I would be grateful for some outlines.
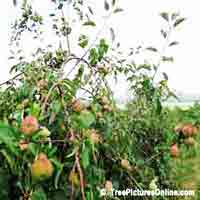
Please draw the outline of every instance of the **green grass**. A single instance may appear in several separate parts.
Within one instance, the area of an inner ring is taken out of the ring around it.
[[[172,160],[171,166],[173,170],[172,176],[171,178],[175,180],[176,183],[178,188],[188,190],[194,190],[195,192],[195,197],[187,198],[189,200],[189,199],[194,200],[199,200],[200,198],[200,132],[196,138],[196,142],[198,142],[194,145],[195,146],[189,147],[184,144],[182,144],[180,148],[181,150],[181,154],[179,158],[176,158]]]

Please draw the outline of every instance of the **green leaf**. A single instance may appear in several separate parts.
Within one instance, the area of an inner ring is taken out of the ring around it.
[[[77,151],[77,149],[75,147],[72,152],[68,155],[67,154],[66,158],[69,158],[75,155]]]
[[[7,140],[12,140],[17,139],[19,135],[17,133],[13,128],[8,125],[2,124],[0,122],[0,142],[8,143],[9,141]]]
[[[50,17],[54,17],[55,15],[55,13],[53,13],[49,14]]]
[[[139,66],[138,64],[137,70],[142,70],[140,69],[144,70],[143,69],[147,70],[151,70],[151,65],[147,64],[140,64]]]
[[[100,62],[104,56],[108,51],[109,47],[105,40],[106,39],[102,39],[101,38],[100,43],[98,46],[98,61]]]
[[[35,157],[38,151],[38,145],[34,143],[29,143],[28,148],[29,152],[30,151]]]
[[[84,170],[85,169],[89,166],[90,162],[89,156],[90,158],[90,152],[88,148],[86,146],[83,150],[83,152],[81,154],[81,159]]]
[[[94,13],[91,7],[89,5],[88,8],[89,12],[93,15]]]
[[[115,39],[115,33],[113,28],[110,28],[111,40],[114,41]]]
[[[167,32],[163,30],[161,30],[161,33],[164,38],[168,37],[167,36]]]
[[[52,106],[52,111],[56,114],[58,114],[60,112],[62,105],[60,101],[58,100],[54,102]]]
[[[176,27],[186,20],[186,18],[180,18],[176,20],[173,26]]]
[[[104,8],[107,12],[108,11],[110,7],[108,2],[106,1],[108,0],[105,0],[104,3]]]
[[[174,46],[179,44],[179,42],[175,41],[174,41],[170,43],[169,46],[170,48],[170,46]]]
[[[80,35],[79,40],[79,46],[83,48],[85,48],[88,44],[88,37],[85,35]]]
[[[163,71],[163,75],[166,81],[167,79],[168,81],[168,75],[164,72]]]
[[[77,122],[79,123],[80,127],[84,128],[88,128],[92,125],[91,124],[95,122],[95,118],[93,114],[91,112],[87,111],[82,111],[78,117],[77,118]]]
[[[63,7],[63,3],[60,3],[58,7],[58,9],[62,9]]]
[[[36,103],[33,103],[31,107],[31,112],[30,110],[31,114],[30,112],[31,115],[36,117],[36,119],[39,115],[41,108],[40,110],[40,105]]]
[[[161,114],[162,108],[162,106],[159,98],[157,98],[156,101],[156,112],[157,114]]]
[[[66,193],[65,195],[64,191],[57,191],[53,194],[52,199],[53,200],[66,200],[67,198]]]
[[[94,48],[93,47],[90,51],[89,58],[91,66],[92,65],[93,65],[97,64],[98,60],[98,53],[96,49]]]
[[[179,13],[172,13],[171,18],[173,20],[175,20],[178,16],[179,18]]]
[[[117,13],[125,11],[121,8],[116,8],[114,11],[114,13]]]
[[[167,12],[163,12],[161,13],[160,14],[160,15],[164,20],[169,21],[169,14]]]
[[[62,169],[59,169],[56,173],[54,181],[54,185],[55,189],[58,189],[58,184],[62,171]]]
[[[112,0],[112,6],[115,6],[116,2],[116,0]]]
[[[17,0],[13,0],[13,5],[16,6],[17,4]]]
[[[162,61],[167,62],[173,62],[174,60],[174,58],[173,57],[169,57],[163,56],[162,59]]]
[[[84,23],[83,26],[90,26],[95,27],[96,25],[94,21],[88,21]]]
[[[38,188],[38,189],[34,191],[32,195],[31,200],[47,200],[46,194],[45,193],[43,189],[42,188]]]
[[[4,157],[9,165],[12,171],[14,169],[15,161],[11,155],[9,155],[5,149],[2,149],[0,152]]]
[[[158,50],[156,48],[152,47],[148,47],[145,49],[153,52],[158,52]]]

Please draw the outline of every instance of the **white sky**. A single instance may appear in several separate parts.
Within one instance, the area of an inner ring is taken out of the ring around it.
[[[169,0],[165,1],[161,0],[156,0],[152,1],[148,0],[140,0],[136,1],[132,0],[120,0],[121,7],[124,8],[125,12],[114,17],[111,21],[117,33],[117,38],[124,47],[134,47],[141,43],[147,45],[155,45],[160,43],[160,29],[162,25],[162,22],[158,14],[163,11],[180,12],[181,16],[188,18],[186,22],[180,26],[180,28],[174,36],[176,40],[180,41],[180,45],[171,49],[171,52],[175,59],[175,63],[162,66],[161,71],[167,72],[169,76],[169,81],[171,88],[186,93],[200,93],[200,69],[198,57],[200,53],[199,49],[200,41],[200,28],[199,24],[200,16],[199,7],[200,9],[199,1],[191,0],[192,1],[184,0]],[[0,6],[0,23],[1,27],[0,36],[0,81],[4,81],[8,76],[8,51],[9,27],[11,22],[14,18],[16,10],[13,8],[11,0],[1,1]],[[46,0],[34,0],[39,1],[39,5],[42,11],[43,10],[47,9]],[[121,97],[125,95],[125,88],[121,87],[120,93]],[[100,2],[94,0],[89,1]]]

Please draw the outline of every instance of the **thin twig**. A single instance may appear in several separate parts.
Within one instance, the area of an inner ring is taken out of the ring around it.
[[[20,143],[21,145],[26,144],[35,143],[36,144],[40,143],[38,144],[43,144],[49,142],[49,140],[38,140],[36,141],[29,141],[31,142],[25,141],[21,141]],[[68,141],[65,139],[63,140],[50,140],[51,143],[65,143]],[[14,143],[14,140],[10,140],[13,141]]]
[[[50,89],[46,97],[42,106],[42,115],[45,111],[45,109],[48,101],[51,95],[51,94],[56,87],[61,83],[59,82],[57,82],[54,84],[53,85]]]
[[[72,181],[72,187],[70,200],[73,200],[74,192],[74,185]],[[76,166],[76,162],[75,162],[72,169],[71,173],[75,173]]]
[[[23,74],[23,72],[20,73],[16,75],[10,79],[2,83],[0,83],[0,87],[13,81],[17,78]]]
[[[82,170],[80,163],[80,160],[79,151],[77,151],[76,156],[76,163],[80,178],[80,184],[82,196],[82,200],[86,200],[84,189],[84,178]]]
[[[143,162],[147,163],[154,159],[163,153],[164,152],[160,152],[156,154],[151,157],[145,161]]]

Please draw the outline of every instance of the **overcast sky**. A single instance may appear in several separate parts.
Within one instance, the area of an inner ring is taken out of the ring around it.
[[[162,66],[161,71],[167,72],[169,76],[169,81],[171,88],[186,93],[200,93],[200,72],[199,59],[200,29],[199,22],[200,18],[199,5],[199,1],[191,0],[192,1],[184,0],[169,0],[165,1],[161,0],[152,0],[154,1],[146,0],[121,0],[120,3],[122,8],[124,8],[125,12],[112,19],[111,22],[115,28],[117,34],[117,38],[124,47],[134,47],[139,44],[152,45],[159,45],[160,41],[160,29],[162,25],[162,22],[158,14],[163,11],[180,12],[181,16],[186,17],[187,21],[181,25],[174,37],[174,38],[180,42],[180,45],[172,49],[171,52],[175,59],[175,63]],[[0,81],[6,80],[8,76],[8,50],[9,28],[10,24],[14,18],[16,10],[13,7],[11,0],[1,1],[0,5],[0,23],[1,27],[0,36]],[[34,0],[39,2],[39,6],[43,10],[47,9],[47,0]],[[125,96],[125,88],[121,87],[120,95]],[[103,4],[103,0],[99,0],[98,2],[102,2]],[[89,0],[92,1],[97,2],[96,0]]]

